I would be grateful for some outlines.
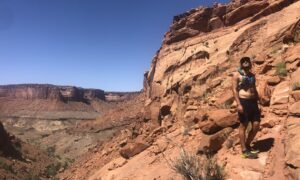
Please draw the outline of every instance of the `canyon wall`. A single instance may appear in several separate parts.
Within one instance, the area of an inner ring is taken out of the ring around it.
[[[82,102],[94,99],[98,99],[105,100],[104,90],[92,89],[85,89],[76,87],[68,86],[57,86],[45,84],[46,85],[40,84],[25,84],[23,85],[6,85],[0,86],[0,97],[3,97],[17,99],[44,99],[64,101],[82,101]]]

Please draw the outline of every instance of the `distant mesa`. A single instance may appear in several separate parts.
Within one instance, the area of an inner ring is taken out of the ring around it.
[[[68,101],[73,101],[86,102],[95,99],[105,100],[105,94],[103,90],[97,89],[86,89],[78,87],[70,86],[59,86],[47,84],[22,84],[18,85],[4,85],[0,86],[0,97],[3,97],[17,99],[28,99],[26,100],[40,99],[55,100],[67,102]]]

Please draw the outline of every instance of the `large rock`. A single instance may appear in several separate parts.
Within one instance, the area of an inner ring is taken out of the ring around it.
[[[150,146],[146,143],[142,142],[131,142],[133,143],[128,143],[125,147],[120,150],[120,154],[123,158],[128,159],[138,154],[148,148]]]
[[[293,97],[295,101],[300,101],[300,90],[296,90],[296,91],[291,92],[291,96]]]
[[[290,106],[289,109],[290,114],[296,116],[300,116],[300,101],[299,101],[295,103]]]
[[[270,105],[283,104],[288,103],[289,93],[290,87],[290,83],[287,81],[285,81],[276,86],[272,95]]]
[[[278,76],[276,76],[269,78],[267,81],[268,85],[274,86],[275,85],[279,84],[281,80]]]
[[[272,88],[265,82],[261,82],[263,83],[260,83],[257,89],[258,89],[258,92],[260,100],[263,106],[268,106],[270,103],[270,101],[272,93]]]
[[[294,62],[298,59],[300,59],[300,44],[298,44],[292,47],[289,47],[286,53],[285,54],[285,62],[289,63],[293,63]]]
[[[198,148],[198,154],[203,154],[208,153],[212,154],[215,153],[222,148],[223,143],[224,143],[230,134],[231,133],[233,132],[233,128],[229,127],[227,128],[226,128],[213,135],[207,136],[203,136],[203,139],[201,139],[200,144]]]
[[[230,127],[235,125],[238,124],[238,117],[236,113],[234,114],[230,113],[230,111],[226,109],[222,109],[218,110],[214,110],[209,112],[208,119],[205,121],[200,122],[200,128],[204,134],[213,134],[227,127]]]
[[[233,94],[231,90],[228,90],[224,92],[221,96],[221,97],[216,100],[216,104],[220,106],[224,106],[228,105],[228,106],[232,104],[234,100],[234,98]]]

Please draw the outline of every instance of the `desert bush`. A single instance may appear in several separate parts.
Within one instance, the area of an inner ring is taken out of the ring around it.
[[[198,158],[193,156],[188,153],[182,148],[180,152],[180,156],[175,161],[171,161],[170,165],[172,169],[173,170],[178,173],[182,175],[186,180],[200,180],[199,177],[200,165],[198,159]]]
[[[9,172],[14,173],[14,171],[12,165],[9,165],[4,162],[1,160],[0,161],[0,168],[1,168]]]
[[[51,146],[46,148],[46,153],[47,151],[48,156],[52,156],[52,158],[55,154],[56,149],[55,146]]]
[[[176,160],[172,160],[168,163],[171,168],[171,169],[180,174],[184,177],[185,180],[221,180],[225,179],[224,168],[218,164],[214,158],[210,156],[206,156],[201,158],[195,155],[192,155],[184,150],[182,147],[178,158]]]
[[[224,109],[230,109],[231,107],[231,103],[230,102],[226,102],[217,106],[219,107],[217,108]]]
[[[224,168],[218,164],[214,158],[210,157],[208,157],[204,163],[205,164],[203,173],[204,175],[202,179],[207,180],[221,180],[225,179],[224,170]]]
[[[61,163],[59,162],[56,164],[50,164],[50,165],[46,167],[45,174],[48,178],[49,177],[55,176],[60,169],[61,167]]]
[[[284,77],[287,75],[286,64],[284,62],[280,62],[278,63],[277,63],[275,67],[276,69],[276,75],[281,76],[279,77]]]

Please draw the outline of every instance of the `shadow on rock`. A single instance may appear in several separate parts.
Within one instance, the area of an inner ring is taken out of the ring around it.
[[[258,140],[258,141],[254,143],[254,148],[257,149],[261,152],[265,152],[269,151],[272,147],[274,143],[274,138],[265,138],[267,139]]]

